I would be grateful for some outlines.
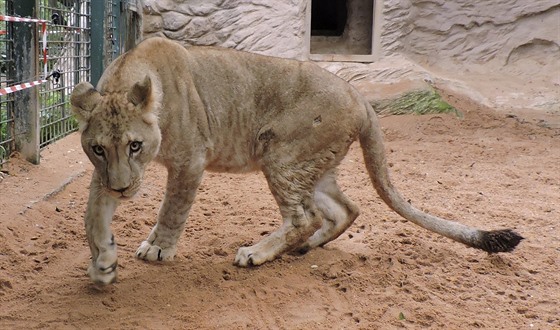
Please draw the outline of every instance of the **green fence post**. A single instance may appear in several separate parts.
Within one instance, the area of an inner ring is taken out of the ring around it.
[[[99,80],[104,70],[103,64],[104,54],[104,37],[105,1],[97,0],[91,2],[91,74],[91,84],[95,86]]]
[[[27,160],[34,164],[38,164],[40,160],[40,119],[38,97],[38,87],[35,87],[15,92],[15,99],[14,103],[15,147],[22,155]],[[38,49],[37,27],[36,23],[13,22],[13,27],[15,71],[15,79],[18,83],[27,82],[38,80],[37,60],[39,56]],[[35,0],[19,0],[14,2],[14,14],[23,17],[34,17],[35,13]]]

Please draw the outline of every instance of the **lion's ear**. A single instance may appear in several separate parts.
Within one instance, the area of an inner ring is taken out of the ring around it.
[[[78,120],[80,123],[80,127],[85,126],[91,116],[91,113],[95,107],[101,100],[101,95],[90,83],[86,82],[80,82],[74,89],[71,95],[70,102],[71,100],[72,109]]]
[[[131,90],[127,93],[127,97],[129,101],[136,106],[140,105],[144,105],[149,102],[151,97],[152,87],[150,76],[146,76],[142,82],[135,83]]]

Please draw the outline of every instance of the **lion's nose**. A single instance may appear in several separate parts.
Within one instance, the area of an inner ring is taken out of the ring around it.
[[[115,191],[119,193],[123,193],[130,187],[123,187],[125,188],[116,189],[112,189]]]

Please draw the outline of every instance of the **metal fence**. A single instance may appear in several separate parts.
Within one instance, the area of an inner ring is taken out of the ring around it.
[[[105,31],[106,35],[105,42],[105,49],[104,66],[106,66],[123,52],[132,48],[140,37],[140,18],[136,4],[137,0],[107,0],[105,4]]]
[[[49,82],[41,85],[39,98],[40,116],[40,148],[60,138],[77,129],[77,122],[72,116],[69,102],[69,98],[74,86],[82,81],[89,80],[90,64],[90,0],[59,1],[45,0],[39,0],[38,13],[39,18],[50,20],[46,44],[48,51],[47,72],[51,75]],[[40,49],[44,47],[42,40]]]
[[[118,56],[119,52],[119,43],[117,38],[118,34],[118,15],[120,11],[119,5],[120,1],[114,0],[108,0],[105,5],[105,32],[106,36],[105,41],[105,47],[104,66],[106,66],[114,59]]]
[[[136,0],[0,0],[0,15],[19,17],[31,17],[46,21],[46,43],[42,36],[42,24],[0,21],[0,90],[6,87],[37,80],[49,79],[38,86],[4,95],[0,94],[0,168],[14,151],[20,151],[25,158],[38,164],[40,150],[50,143],[77,129],[77,122],[72,116],[69,101],[70,95],[75,85],[82,81],[90,81],[95,84],[104,68],[119,55],[135,45],[140,36],[140,18],[136,5]],[[46,71],[43,60],[47,52]]]
[[[13,94],[9,94],[4,96],[0,97],[0,165],[4,162],[12,151],[15,142],[14,137],[14,117],[13,113],[14,109]],[[0,89],[15,84],[13,79],[14,75],[10,70],[13,70],[13,41],[10,37],[12,34],[11,30],[12,26],[11,22],[0,21]],[[3,3],[0,2],[0,13],[7,15],[13,12],[12,0],[8,0]]]

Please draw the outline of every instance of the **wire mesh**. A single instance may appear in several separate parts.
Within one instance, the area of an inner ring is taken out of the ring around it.
[[[120,6],[121,2],[120,0],[108,0],[105,4],[106,8],[105,9],[105,33],[106,37],[105,42],[105,46],[104,67],[107,67],[120,53],[120,44],[118,38],[118,25],[119,21],[118,19],[121,10]]]
[[[90,39],[91,13],[90,0],[67,0],[63,1],[39,0],[39,18],[49,20],[47,39],[47,71],[50,76],[49,82],[41,85],[39,94],[41,130],[40,137],[40,148],[44,147],[50,143],[65,136],[71,132],[76,130],[78,126],[77,121],[72,117],[69,100],[71,92],[80,81],[90,81]],[[38,60],[41,73],[43,66],[43,53]],[[40,41],[40,48],[43,49],[43,41]]]
[[[23,112],[28,114],[38,112],[40,131],[39,137],[41,150],[47,145],[77,129],[78,125],[71,113],[69,101],[72,90],[80,81],[92,81],[91,61],[92,55],[103,58],[103,68],[124,51],[132,47],[140,35],[140,21],[136,1],[122,0],[104,0],[103,31],[96,30],[104,35],[103,53],[92,54],[91,39],[91,12],[92,0],[33,0],[22,7],[36,13],[35,18],[48,20],[46,44],[42,37],[42,24],[35,24],[39,53],[37,69],[34,76],[17,79],[16,63],[20,57],[28,54],[16,54],[20,44],[14,42],[14,23],[0,21],[0,88],[47,78],[48,82],[36,87],[38,92],[38,111],[34,106],[17,108],[19,112],[15,112],[15,106],[26,96],[18,92],[0,96],[0,166],[6,162],[8,157],[21,142],[19,137],[28,129],[24,126],[34,123],[28,123],[18,117]],[[0,14],[13,16],[19,0],[0,0]],[[45,53],[48,53],[46,71],[43,60]],[[46,45],[47,51],[42,50]]]
[[[8,157],[14,151],[14,133],[13,94],[0,96],[0,166],[6,162]],[[13,66],[14,62],[13,55],[12,22],[0,21],[0,88],[4,88],[13,84],[13,74],[9,71],[13,71]],[[12,0],[0,1],[0,13],[3,15],[12,15],[13,11]]]

